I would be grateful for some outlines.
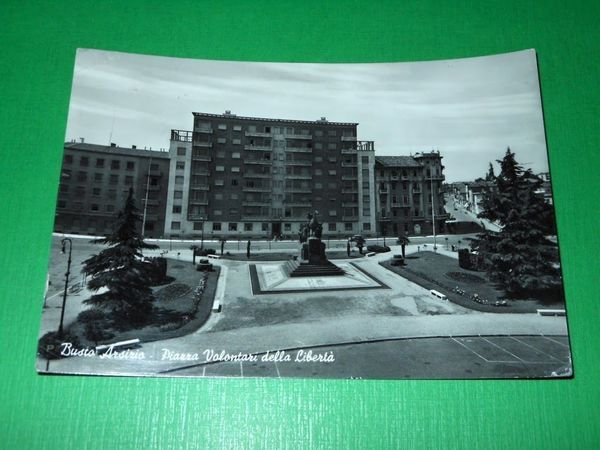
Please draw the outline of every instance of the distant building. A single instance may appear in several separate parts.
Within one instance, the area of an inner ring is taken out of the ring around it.
[[[418,153],[413,156],[376,156],[375,161],[378,207],[378,232],[390,236],[432,234],[434,222],[436,234],[445,230],[445,222],[449,217],[444,208],[443,182],[445,178],[443,172],[442,157],[439,152]]]
[[[171,134],[170,156],[174,178],[170,180],[166,214],[165,235],[198,237],[204,235],[229,238],[254,237],[268,238],[279,237],[296,238],[309,213],[318,212],[318,219],[323,225],[323,235],[344,237],[358,233],[374,234],[376,230],[376,209],[374,183],[374,141],[357,141],[357,123],[328,122],[325,118],[315,121],[276,119],[236,116],[228,111],[223,114],[194,113],[194,131],[173,130]]]
[[[112,225],[118,211],[123,207],[131,187],[141,214],[145,216],[145,237],[158,237],[163,236],[167,187],[169,176],[169,156],[167,152],[140,150],[135,147],[125,148],[112,144],[108,146],[78,142],[65,143],[55,222],[55,231],[59,232],[80,234],[103,235],[113,230]]]
[[[550,176],[549,172],[543,172],[536,175],[542,180],[542,184],[536,192],[537,194],[541,195],[548,204],[552,205],[553,203],[552,191],[551,187]]]

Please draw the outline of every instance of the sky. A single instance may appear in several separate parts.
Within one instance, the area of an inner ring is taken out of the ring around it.
[[[139,148],[168,149],[171,129],[191,130],[194,112],[221,114],[228,110],[240,116],[309,120],[317,120],[324,117],[333,122],[358,122],[358,139],[375,141],[375,155],[406,155],[438,149],[443,157],[447,182],[472,180],[485,175],[489,164],[502,158],[508,146],[516,155],[517,161],[535,173],[548,171],[547,155],[535,51],[528,50],[500,55],[440,61],[360,64],[325,64],[234,62],[173,58],[79,49],[76,56],[66,138],[107,145],[111,142],[124,147],[135,145]]]

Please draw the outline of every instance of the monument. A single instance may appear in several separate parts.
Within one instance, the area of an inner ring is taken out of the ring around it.
[[[294,261],[290,261],[287,267],[290,278],[291,277],[326,276],[344,275],[345,271],[328,260],[325,251],[325,243],[321,242],[322,232],[322,226],[318,221],[317,217],[318,213],[315,210],[315,214],[307,214],[307,223],[303,225],[299,233],[299,241],[302,245],[300,258],[302,262]]]

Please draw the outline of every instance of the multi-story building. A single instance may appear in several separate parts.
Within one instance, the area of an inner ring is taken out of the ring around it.
[[[145,237],[161,237],[164,232],[165,207],[167,198],[167,183],[169,179],[169,154],[165,152],[142,150],[135,147],[125,148],[112,144],[108,146],[77,142],[65,143],[54,231],[79,234],[103,235],[111,231],[116,214],[122,208],[131,187],[139,209],[144,218]]]
[[[213,237],[235,238],[240,237],[257,237],[270,238],[276,236],[295,238],[310,213],[318,212],[318,219],[323,225],[323,234],[331,237],[346,236],[358,233],[369,235],[376,232],[376,214],[374,172],[374,141],[357,141],[357,123],[328,122],[325,118],[315,121],[273,119],[237,116],[227,111],[223,114],[194,113],[194,131],[172,130],[170,151],[172,176],[170,180],[165,225],[165,235],[198,237],[208,232]]]
[[[439,152],[431,152],[415,153],[411,156],[375,156],[375,167],[378,198],[378,229],[381,234],[396,236],[428,234],[433,232],[433,224],[435,221],[435,232],[442,232],[445,228],[445,222],[449,217],[444,207],[443,181],[444,181],[442,158]]]

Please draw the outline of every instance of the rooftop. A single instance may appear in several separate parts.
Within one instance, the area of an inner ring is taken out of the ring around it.
[[[130,156],[156,158],[161,158],[168,159],[169,155],[168,151],[164,151],[141,149],[135,147],[120,147],[114,144],[108,145],[103,145],[80,142],[66,142],[64,146],[65,149],[69,149],[110,154]]]
[[[375,156],[376,161],[384,166],[389,167],[422,167],[422,165],[418,162],[411,156]]]
[[[321,117],[321,119],[312,121],[288,119],[268,118],[254,117],[238,116],[228,111],[222,114],[216,114],[197,112],[193,112],[194,116],[225,119],[245,120],[252,121],[262,121],[278,123],[290,123],[307,124],[316,125],[314,124],[325,125],[350,126],[358,126],[358,123],[334,122],[328,121],[325,117]]]

